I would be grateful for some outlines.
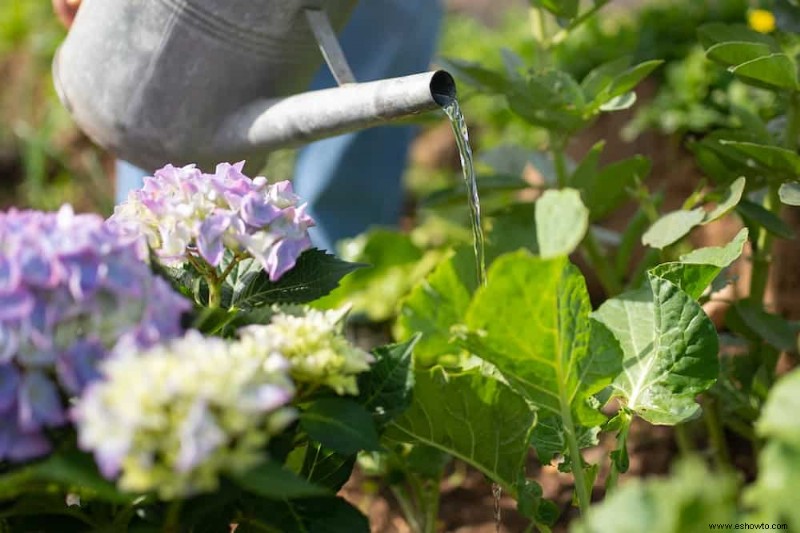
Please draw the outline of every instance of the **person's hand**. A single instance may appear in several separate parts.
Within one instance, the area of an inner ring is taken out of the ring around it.
[[[76,13],[82,0],[52,0],[53,8],[60,21],[66,26],[69,27],[73,21]]]

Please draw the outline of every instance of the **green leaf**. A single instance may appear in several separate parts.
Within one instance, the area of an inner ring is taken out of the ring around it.
[[[724,140],[718,141],[724,146],[730,147],[753,159],[762,165],[775,172],[784,174],[794,177],[800,174],[800,155],[793,151],[777,146],[767,145],[744,141]]]
[[[760,57],[730,68],[730,72],[742,80],[753,85],[764,88],[796,91],[798,87],[796,66],[787,54],[776,53],[765,57]]]
[[[584,115],[584,108],[586,104],[582,89],[568,73],[556,70],[532,73],[527,80],[518,80],[513,83],[507,97],[511,110],[532,124],[563,133],[571,133],[585,125],[588,119]]]
[[[738,65],[771,54],[772,50],[767,44],[741,41],[740,41],[738,42],[725,42],[716,44],[710,47],[706,52],[706,56],[711,60],[726,66]]]
[[[731,183],[729,187],[724,190],[722,198],[717,203],[716,207],[706,214],[702,224],[707,224],[720,218],[735,208],[741,199],[747,180],[743,177],[739,177]]]
[[[537,200],[535,214],[537,238],[539,246],[539,254],[544,258],[550,258],[569,254],[573,252],[583,239],[588,228],[589,218],[589,210],[585,207],[577,190],[570,189],[548,190]]]
[[[697,208],[690,211],[686,210],[680,210],[671,212],[664,215],[660,218],[646,231],[642,237],[642,244],[652,247],[662,249],[676,242],[685,236],[695,227],[701,224],[705,217],[705,211],[701,208]]]
[[[318,443],[311,443],[307,446],[304,458],[301,475],[314,485],[319,485],[338,492],[351,476],[357,455],[343,455],[326,449]]]
[[[462,321],[465,310],[477,285],[475,261],[472,250],[465,247],[455,252],[450,252],[431,274],[416,284],[408,296],[402,301],[396,328],[397,336],[404,339],[421,332],[422,336],[415,349],[415,356],[426,366],[432,366],[440,355],[457,353],[458,349],[450,341],[450,328]]]
[[[739,257],[740,257],[749,234],[747,228],[743,228],[737,234],[730,243],[719,247],[707,247],[694,250],[680,257],[681,263],[692,264],[704,264],[713,265],[720,268],[725,268],[731,264]]]
[[[650,172],[651,164],[648,158],[639,155],[610,164],[597,171],[595,166],[591,168],[592,160],[587,161],[586,165],[581,164],[571,178],[570,185],[580,191],[585,204],[590,209],[590,217],[592,221],[600,220],[616,209],[628,196],[627,189],[633,185],[637,179],[644,179]],[[592,159],[599,158],[599,152],[597,156],[591,155]]]
[[[578,270],[565,259],[543,260],[521,251],[498,258],[489,270],[487,284],[478,290],[467,312],[466,321],[472,333],[472,351],[495,366],[516,390],[522,391],[544,416],[575,417],[577,423],[588,427],[601,423],[605,418],[590,402],[590,397],[609,384],[619,371],[619,348],[611,335],[603,335],[602,327],[589,319],[591,307],[583,278]]]
[[[539,6],[547,10],[557,17],[567,19],[573,18],[577,15],[580,3],[579,0],[531,0],[531,4]]]
[[[627,292],[605,302],[592,316],[608,327],[619,342],[624,353],[623,371],[612,384],[616,394],[624,399],[629,409],[653,424],[673,425],[694,417],[700,411],[694,397],[713,385],[718,374],[718,341],[715,327],[694,299],[671,282],[649,273],[647,285],[639,290]]]
[[[337,287],[343,277],[364,265],[345,262],[316,248],[302,252],[295,266],[275,282],[270,281],[268,276],[259,262],[251,259],[241,261],[238,266],[233,268],[225,283],[225,289],[230,292],[229,306],[241,309],[248,309],[276,303],[308,303],[324,296]]]
[[[798,410],[800,410],[800,370],[796,369],[779,380],[770,393],[756,426],[756,431],[760,437],[768,440],[758,456],[758,479],[744,494],[745,502],[754,508],[752,519],[778,523],[788,523],[790,530],[800,530],[800,508],[797,504],[796,494],[800,487],[800,430],[796,422]]]
[[[780,186],[779,193],[781,202],[787,205],[794,206],[800,206],[800,184],[796,183],[784,183]]]
[[[377,432],[371,415],[364,407],[353,401],[342,398],[323,398],[313,402],[307,409],[300,414],[300,425],[309,435],[313,439],[334,451],[346,455],[353,454],[362,450],[375,451],[380,449]]]
[[[413,405],[390,425],[385,435],[389,441],[421,443],[441,450],[470,464],[501,485],[506,493],[515,494],[517,481],[527,455],[529,437],[534,421],[534,416],[524,399],[498,380],[484,375],[477,369],[455,374],[446,373],[441,367],[416,372]]]
[[[491,229],[487,236],[486,256],[487,264],[491,264],[499,255],[521,249],[525,249],[538,254],[539,248],[535,219],[536,203],[516,203],[493,215],[491,222]]]
[[[610,112],[628,109],[634,105],[637,98],[635,92],[631,91],[614,97],[599,106],[599,111]]]
[[[258,499],[248,502],[238,521],[236,533],[292,532],[303,533],[368,533],[370,529],[368,519],[343,498],[332,496],[279,501]]]
[[[731,473],[711,473],[700,459],[692,458],[678,464],[672,476],[666,478],[632,479],[607,496],[603,502],[592,506],[589,512],[571,527],[571,533],[602,533],[610,531],[617,533],[669,533],[706,531],[712,523],[728,523],[732,525],[738,522],[737,501],[738,493],[736,476]]]
[[[630,68],[615,78],[609,90],[608,96],[613,97],[621,96],[629,92],[633,89],[646,77],[654,70],[664,62],[663,60],[649,60],[636,65]]]
[[[549,416],[538,420],[531,437],[531,441],[540,464],[545,465],[550,464],[557,455],[568,456],[568,447],[562,418],[554,416]],[[589,428],[578,425],[576,431],[579,449],[591,447],[599,443],[598,436],[601,429],[597,426]]]
[[[752,224],[763,227],[769,232],[779,237],[792,240],[795,236],[794,230],[783,221],[780,217],[758,204],[745,199],[740,201],[736,208],[737,211],[748,224]]]
[[[714,265],[706,264],[689,264],[678,262],[669,262],[660,264],[650,270],[651,274],[671,282],[685,292],[694,299],[700,298],[703,294],[706,288],[710,285],[722,269]]]
[[[376,229],[344,242],[343,251],[343,259],[369,265],[369,267],[358,270],[345,278],[339,287],[327,296],[313,303],[313,307],[329,309],[351,304],[353,314],[363,313],[373,321],[382,321],[394,316],[398,302],[411,288],[415,282],[427,273],[428,269],[433,267],[423,250],[414,244],[409,236],[396,231],[385,229]]]
[[[781,316],[766,312],[761,305],[748,300],[740,300],[731,306],[726,314],[726,320],[730,320],[732,327],[734,323],[740,326],[736,328],[749,338],[756,341],[762,340],[777,350],[791,352],[797,352],[798,329]]]
[[[331,492],[324,487],[309,482],[275,462],[268,461],[244,472],[231,476],[232,480],[239,486],[246,490],[263,498],[280,500],[323,495]]]
[[[407,342],[379,347],[372,352],[376,360],[371,366],[370,371],[359,375],[358,382],[359,395],[356,401],[371,413],[377,425],[381,427],[395,418],[411,405],[413,385],[413,353],[420,338],[420,334],[414,334]]]
[[[629,68],[631,60],[630,56],[623,56],[594,68],[585,76],[581,82],[581,87],[587,101],[593,101],[597,100],[599,96],[607,94],[615,79]]]
[[[503,73],[488,69],[476,63],[453,58],[440,58],[436,60],[446,69],[457,78],[483,90],[492,93],[504,93],[509,83],[508,79]]]
[[[481,196],[481,202],[484,203],[484,198],[494,195],[507,194],[522,190],[530,189],[531,185],[518,175],[502,175],[478,176],[477,181]],[[437,209],[457,207],[461,208],[465,207],[465,199],[467,195],[466,184],[462,181],[442,189],[437,190],[426,196],[420,200],[420,209]]]
[[[731,242],[721,247],[708,247],[695,250],[682,256],[680,262],[661,263],[649,271],[655,276],[668,280],[695,299],[699,298],[722,270],[728,266],[740,256],[748,235],[748,229],[742,228]]]
[[[758,43],[763,44],[769,47],[771,51],[776,51],[780,50],[780,46],[772,37],[755,31],[743,24],[728,24],[717,22],[713,22],[701,26],[698,30],[698,37],[704,48],[708,49],[716,44],[726,42],[741,42]]]

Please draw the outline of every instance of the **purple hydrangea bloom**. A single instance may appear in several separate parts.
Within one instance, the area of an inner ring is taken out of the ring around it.
[[[173,291],[169,284],[153,274],[146,262],[146,250],[142,242],[107,225],[100,216],[87,214],[76,215],[67,204],[56,213],[12,210],[0,213],[0,460],[21,461],[47,453],[51,447],[43,430],[68,423],[67,408],[63,399],[79,395],[87,385],[99,376],[98,365],[119,341],[145,348],[160,340],[181,336],[180,315],[191,307],[189,302]]]
[[[287,181],[271,184],[263,177],[249,178],[242,173],[244,161],[236,164],[220,163],[213,174],[204,174],[193,165],[179,168],[169,165],[155,172],[154,176],[146,178],[143,188],[130,193],[126,202],[116,208],[110,222],[135,234],[144,234],[161,260],[168,265],[179,265],[191,257],[203,260],[213,267],[220,266],[225,249],[254,258],[262,265],[273,282],[293,267],[302,252],[312,246],[307,229],[315,224]],[[5,274],[0,264],[0,284]]]

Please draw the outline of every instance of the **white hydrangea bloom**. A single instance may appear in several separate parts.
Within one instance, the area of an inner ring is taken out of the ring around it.
[[[328,386],[340,394],[358,394],[356,375],[367,370],[374,359],[371,355],[350,343],[341,332],[348,309],[325,311],[309,309],[304,311],[284,311],[273,316],[270,324],[249,326],[240,330],[241,343],[249,351],[287,359],[290,365],[290,374],[298,385]]]
[[[272,435],[279,433],[295,418],[295,410],[287,406],[295,391],[287,374],[289,364],[282,357],[240,349],[238,343],[203,336],[193,330],[183,337],[142,352],[123,347],[103,365],[104,379],[91,384],[73,411],[77,427],[80,447],[93,453],[103,474],[110,479],[119,476],[119,488],[132,492],[156,491],[166,500],[217,488],[219,475],[226,472],[242,472],[264,459],[264,447]]]

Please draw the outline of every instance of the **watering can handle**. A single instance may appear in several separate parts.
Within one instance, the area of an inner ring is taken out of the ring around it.
[[[342,50],[326,12],[322,8],[311,6],[304,8],[306,17],[318,44],[321,52],[338,85],[342,85],[356,82],[355,78]]]

